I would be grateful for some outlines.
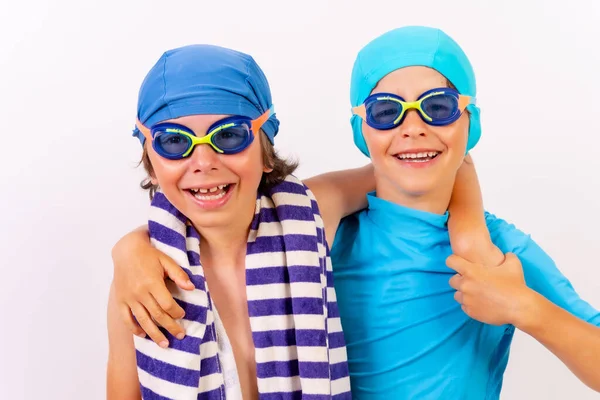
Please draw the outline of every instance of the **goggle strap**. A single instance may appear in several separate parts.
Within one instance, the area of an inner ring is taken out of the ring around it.
[[[361,105],[353,107],[351,110],[354,115],[357,115],[365,121],[366,121],[366,108],[364,104],[361,104]]]
[[[459,95],[459,99],[458,106],[461,112],[465,110],[466,107],[470,104],[475,104],[475,98],[470,97],[472,96],[463,95]]]
[[[471,105],[471,104],[475,106],[477,105],[477,98],[470,96],[463,95],[461,94],[458,99],[458,107],[460,111],[464,111],[467,106]]]
[[[139,131],[144,135],[147,140],[152,141],[151,133],[149,129],[146,127],[136,118],[136,126]]]
[[[251,122],[251,129],[254,134],[257,134],[266,121],[273,115],[274,108],[272,107],[271,107],[264,113],[259,117]]]

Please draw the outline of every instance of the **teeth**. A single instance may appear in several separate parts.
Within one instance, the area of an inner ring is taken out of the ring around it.
[[[228,184],[224,184],[226,185],[219,185],[215,187],[209,188],[207,189],[203,188],[189,189],[190,191],[194,193],[198,193],[199,192],[204,194],[209,193],[213,193],[217,191],[218,190],[222,190],[228,187]]]
[[[217,195],[209,196],[202,196],[199,194],[205,194],[214,193],[220,190],[222,190],[227,189],[229,185],[227,184],[223,184],[225,185],[220,185],[210,188],[201,188],[189,189],[197,198],[206,199],[204,200],[210,199],[214,199],[222,197],[225,193],[225,191],[222,192]]]
[[[194,195],[197,199],[204,200],[216,200],[221,198],[225,196],[226,192],[224,192],[224,191],[220,193],[215,195],[206,195],[194,194]]]
[[[417,159],[432,158],[439,154],[439,152],[435,151],[431,152],[408,153],[404,153],[399,155],[398,158],[403,159]]]

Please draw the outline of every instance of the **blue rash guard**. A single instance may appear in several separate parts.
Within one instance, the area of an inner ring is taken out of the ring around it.
[[[448,214],[438,215],[407,208],[378,198],[373,193],[368,195],[369,208],[345,218],[338,229],[331,254],[340,315],[347,344],[353,399],[434,399],[438,400],[477,399],[498,399],[514,330],[513,326],[494,326],[481,323],[468,317],[453,297],[455,290],[450,287],[449,279],[456,273],[444,264],[451,251],[447,226]],[[550,257],[528,236],[503,220],[486,213],[486,220],[493,242],[504,252],[513,252],[520,258],[528,286],[581,319],[600,326],[600,313],[579,297],[568,280],[559,271]]]

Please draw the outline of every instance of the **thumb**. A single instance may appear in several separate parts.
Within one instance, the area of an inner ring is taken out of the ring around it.
[[[464,276],[466,272],[476,267],[474,264],[459,256],[452,253],[446,260],[446,264],[449,268],[454,270],[459,274]]]
[[[169,257],[161,253],[160,258],[160,262],[164,270],[166,275],[173,281],[177,284],[177,286],[184,290],[193,290],[195,287],[189,278],[186,272]]]

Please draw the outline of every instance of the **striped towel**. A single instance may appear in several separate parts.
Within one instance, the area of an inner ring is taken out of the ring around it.
[[[259,397],[263,399],[351,399],[346,350],[333,286],[332,269],[322,222],[314,196],[303,183],[290,175],[286,180],[266,194],[259,194],[248,240],[246,262],[246,274],[248,307],[255,348]],[[168,288],[185,311],[184,325],[187,337],[180,341],[165,332],[171,344],[167,350],[161,348],[148,339],[135,337],[138,371],[143,399],[225,399],[224,382],[215,331],[214,315],[200,260],[198,233],[182,214],[172,206],[162,193],[157,192],[152,202],[149,224],[151,242],[183,267],[196,287],[194,291],[183,291],[170,282]]]

